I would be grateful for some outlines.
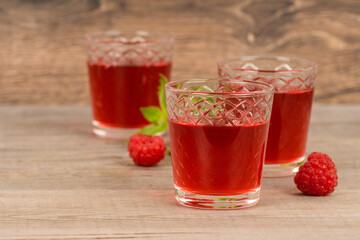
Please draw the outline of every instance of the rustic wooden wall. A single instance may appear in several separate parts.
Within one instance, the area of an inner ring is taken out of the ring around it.
[[[40,0],[0,1],[0,104],[85,104],[89,102],[83,35],[88,32],[107,29],[154,29],[171,33],[177,38],[173,74],[173,79],[216,76],[216,62],[221,59],[236,55],[273,54],[303,57],[318,62],[320,66],[316,95],[316,102],[332,103],[339,102],[360,102],[360,0],[253,0],[171,0],[86,0],[70,1],[56,0],[52,1]]]

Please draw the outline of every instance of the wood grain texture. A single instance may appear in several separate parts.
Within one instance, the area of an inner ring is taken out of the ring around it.
[[[177,0],[173,1],[161,0],[156,1],[138,0],[87,0],[69,1],[55,0],[51,1],[33,0],[16,0],[12,1],[0,1],[0,104],[86,104],[89,100],[83,35],[88,32],[109,29],[144,29],[164,31],[172,34],[177,38],[174,62],[173,79],[217,76],[216,65],[218,60],[237,55],[281,55],[303,57],[318,62],[320,67],[315,98],[316,102],[332,103],[341,102],[360,102],[360,1],[354,0],[246,0],[242,1],[228,0]]]
[[[118,142],[97,139],[90,132],[90,107],[40,106],[0,106],[0,239],[30,240],[35,239],[146,239],[247,239],[358,239],[360,232],[360,164],[359,160],[360,152],[360,105],[320,106],[316,105],[313,110],[308,151],[324,151],[333,157],[339,173],[339,185],[334,194],[326,197],[310,197],[301,195],[295,187],[291,178],[264,179],[260,203],[256,206],[248,209],[228,211],[217,211],[190,209],[176,205],[172,187],[172,171],[169,157],[153,168],[136,167],[127,155],[124,145]]]

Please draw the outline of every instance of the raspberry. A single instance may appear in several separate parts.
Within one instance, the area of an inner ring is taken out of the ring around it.
[[[326,154],[319,152],[313,152],[308,156],[307,160],[310,161],[314,159],[323,159],[330,160],[332,162],[331,158]]]
[[[166,148],[163,138],[156,136],[150,136],[142,134],[137,134],[132,136],[131,135],[128,146],[129,155],[137,165],[146,166],[152,166],[159,162],[163,159],[165,154]]]
[[[298,173],[294,176],[294,181],[300,191],[307,195],[323,196],[333,192],[337,184],[338,177],[335,165],[330,157],[326,154],[317,152],[312,152],[308,157],[307,161],[300,168]]]

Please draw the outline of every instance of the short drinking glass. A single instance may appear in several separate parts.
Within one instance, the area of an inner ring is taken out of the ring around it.
[[[142,31],[107,31],[87,34],[85,38],[87,51],[87,61],[91,94],[93,115],[93,132],[99,136],[109,138],[121,138],[126,137],[135,131],[134,129],[140,128],[149,124],[140,111],[140,107],[153,106],[159,106],[157,91],[160,80],[159,74],[162,74],[169,78],[171,69],[172,50],[174,39],[170,36],[161,33]]]
[[[270,57],[244,56],[242,57],[236,57],[224,60],[218,63],[218,69],[220,77],[225,78],[235,78],[241,80],[250,80],[260,82],[269,83],[273,85],[275,89],[274,99],[271,118],[265,164],[264,177],[272,177],[289,176],[296,172],[305,159],[306,144],[309,126],[314,89],[314,83],[317,72],[317,64],[303,59],[283,57]]]
[[[225,79],[201,79],[199,80],[187,80],[168,83],[165,88],[169,126],[169,133],[175,192],[176,198],[180,204],[191,207],[217,209],[231,209],[251,206],[257,203],[259,199],[264,158],[273,98],[273,87],[268,84],[254,82]]]

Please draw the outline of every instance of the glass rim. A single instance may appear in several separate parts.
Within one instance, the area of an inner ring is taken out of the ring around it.
[[[138,29],[140,30],[111,30],[97,31],[86,33],[84,36],[86,41],[96,43],[107,45],[129,46],[133,45],[134,46],[138,45],[139,46],[144,46],[157,45],[167,43],[172,43],[175,41],[175,37],[173,35],[169,34],[159,31],[154,31],[142,30]],[[146,32],[150,34],[154,34],[158,36],[155,40],[146,41],[142,42],[137,42],[129,43],[113,40],[105,40],[105,34],[109,33],[110,34],[119,34],[123,33],[128,34],[135,34],[139,32]]]
[[[224,66],[235,70],[246,72],[272,73],[296,73],[310,71],[314,71],[318,69],[318,65],[314,62],[306,59],[293,57],[279,56],[259,56],[253,55],[255,56],[237,56],[229,58],[227,58],[218,62],[218,67]],[[241,66],[237,66],[237,64],[230,64],[231,61],[235,61],[236,60],[244,60],[248,61],[255,60],[270,60],[282,62],[300,62],[305,63],[309,65],[309,67],[289,70],[271,70],[255,69],[241,68]]]
[[[250,96],[265,95],[270,93],[274,93],[275,89],[271,84],[260,82],[247,80],[243,80],[228,78],[201,78],[197,79],[189,79],[173,81],[166,83],[165,87],[165,91],[166,90],[173,93],[185,93],[197,95],[205,95],[226,96],[243,96],[247,97]],[[177,88],[178,84],[189,82],[193,82],[194,83],[198,82],[219,81],[225,81],[223,80],[238,83],[244,83],[252,85],[266,87],[265,89],[248,92],[235,92],[231,93],[231,92],[227,93],[213,92],[200,92],[192,90],[188,90],[180,89]]]

